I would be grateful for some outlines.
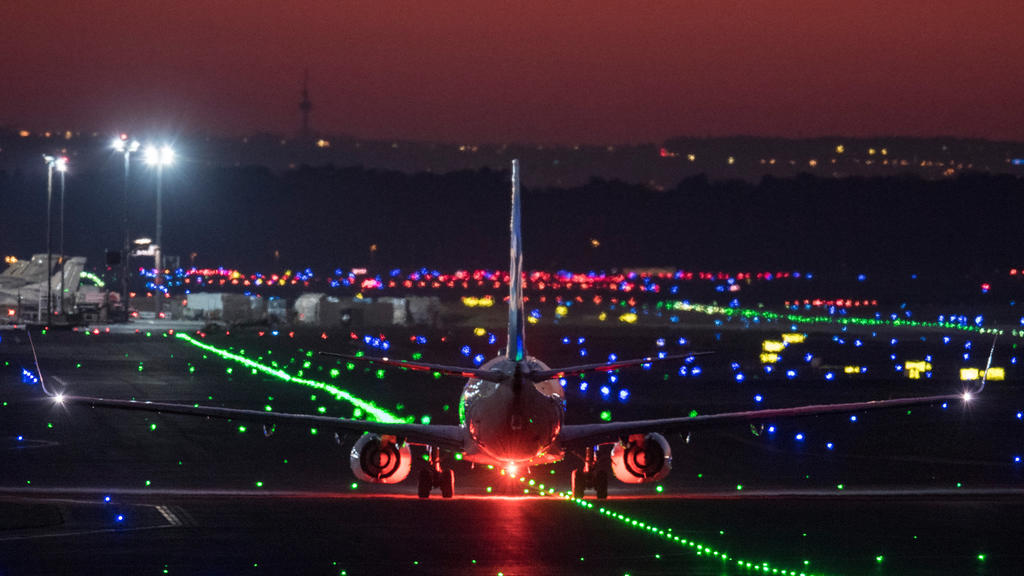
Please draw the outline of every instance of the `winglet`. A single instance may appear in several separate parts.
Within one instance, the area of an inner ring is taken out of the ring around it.
[[[995,349],[999,334],[997,333],[994,337],[984,372],[982,376],[980,384],[978,388],[970,393],[973,394],[980,394],[984,389],[987,382],[987,377],[991,368]]]
[[[25,330],[30,346],[32,353],[37,376],[38,376],[41,388],[45,395],[54,398],[62,398],[62,394],[50,391],[46,386],[44,377],[39,365],[38,356],[34,343],[31,336],[31,330],[26,325]]]
[[[512,159],[512,208],[510,228],[511,232],[510,261],[510,277],[509,284],[510,288],[508,334],[508,342],[506,352],[506,357],[514,361],[520,361],[526,358],[525,337],[525,321],[523,299],[523,273],[522,264],[523,254],[520,224],[521,218],[519,164],[518,159]]]

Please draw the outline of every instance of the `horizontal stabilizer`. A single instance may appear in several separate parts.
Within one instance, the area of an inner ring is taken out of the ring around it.
[[[662,357],[649,357],[602,363],[579,365],[547,370],[529,372],[528,377],[535,382],[540,382],[549,379],[581,374],[590,371],[610,372],[623,368],[671,360],[684,359],[701,355],[714,354],[713,350],[675,355],[669,355]]]
[[[394,360],[382,357],[360,356],[339,353],[320,351],[320,355],[336,357],[346,360],[375,363],[417,371],[435,371],[445,375],[485,380],[493,382],[504,382],[510,376],[499,371],[487,370],[447,365],[399,360]]]

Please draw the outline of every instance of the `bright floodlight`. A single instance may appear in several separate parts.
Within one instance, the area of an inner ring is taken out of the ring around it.
[[[137,151],[141,145],[137,140],[131,139],[131,141],[125,133],[116,138],[114,140],[112,146],[116,151],[124,153],[124,152],[128,152],[132,153]]]
[[[964,402],[970,402],[973,398],[973,396],[971,392],[966,392],[963,394],[963,398]]]
[[[63,394],[57,394],[54,398],[55,402],[58,404],[63,404],[64,399]]]
[[[50,155],[44,155],[43,157],[46,164],[52,168],[56,168],[58,171],[63,172],[67,170],[68,157],[64,156],[60,156],[58,157]]]
[[[145,160],[147,164],[161,166],[173,163],[174,157],[174,150],[169,146],[166,145],[161,147],[149,146],[145,149]]]

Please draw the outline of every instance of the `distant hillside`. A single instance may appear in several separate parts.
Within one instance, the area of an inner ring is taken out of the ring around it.
[[[580,186],[594,177],[668,189],[684,178],[703,174],[712,180],[739,179],[757,183],[763,176],[790,177],[805,173],[821,177],[917,175],[927,179],[951,178],[966,172],[1006,173],[1024,177],[1024,143],[948,138],[927,139],[894,137],[858,138],[829,137],[806,139],[761,138],[740,136],[721,138],[674,138],[660,144],[589,146],[554,146],[514,144],[446,143],[360,140],[342,136],[301,141],[268,134],[235,139],[195,135],[179,137],[174,143],[182,159],[202,166],[215,167],[260,166],[279,172],[304,166],[355,166],[413,174],[423,172],[438,174],[468,170],[506,170],[512,158],[519,158],[525,167],[523,183],[529,186]],[[0,171],[39,171],[41,155],[65,149],[77,165],[91,170],[113,162],[108,135],[69,133],[31,134],[0,130]]]
[[[873,271],[981,270],[1024,265],[1024,179],[1012,176],[971,173],[933,181],[914,176],[825,178],[805,174],[792,178],[765,177],[756,183],[737,180],[717,181],[697,175],[663,189],[595,178],[583,186],[524,188],[524,227],[527,267],[579,269],[630,266],[653,266],[737,270],[776,268],[819,271],[842,269]],[[180,256],[182,264],[267,269],[277,266],[326,268],[373,265],[384,266],[505,267],[508,247],[508,173],[486,169],[439,174],[416,174],[360,168],[306,167],[279,172],[260,167],[210,167],[184,162],[164,172],[164,241],[166,254]],[[91,265],[101,264],[104,249],[119,247],[123,168],[113,161],[103,170],[72,172],[68,179],[65,241],[70,253],[88,255]],[[45,250],[45,171],[0,173],[0,199],[5,223],[0,239],[0,253],[23,257]],[[138,167],[131,173],[132,236],[152,235],[155,207],[153,173]]]

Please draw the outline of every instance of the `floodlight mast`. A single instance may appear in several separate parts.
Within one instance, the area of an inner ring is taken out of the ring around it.
[[[131,139],[126,134],[122,134],[113,141],[113,148],[124,155],[124,176],[123,199],[122,230],[123,238],[121,258],[121,300],[123,313],[127,322],[129,306],[129,297],[128,293],[129,285],[128,277],[129,273],[129,256],[130,248],[129,239],[130,235],[129,228],[129,208],[128,210],[130,155],[139,149],[140,144],[137,140]]]
[[[146,162],[151,165],[155,165],[157,169],[156,192],[156,203],[155,266],[156,272],[155,283],[157,288],[156,293],[155,315],[158,319],[162,312],[162,228],[162,172],[164,166],[173,163],[174,157],[174,150],[169,146],[165,145],[161,147],[152,146],[146,147],[145,154]]]
[[[43,158],[47,166],[47,218],[46,233],[47,267],[46,277],[47,287],[46,313],[47,324],[52,323],[52,228],[51,224],[52,216],[52,194],[53,172],[56,167],[62,174],[62,191],[61,196],[62,206],[61,220],[63,224],[63,174],[66,169],[67,163],[67,157],[43,154]],[[61,231],[61,250],[63,250],[63,225]],[[37,307],[37,313],[39,320],[43,316]],[[62,264],[62,290],[63,288],[63,262]]]
[[[46,230],[47,269],[46,273],[47,291],[46,311],[47,324],[51,323],[51,306],[52,280],[51,276],[52,272],[52,236],[51,227],[52,205],[52,183],[53,171],[56,160],[54,156],[44,154],[43,158],[47,165],[47,207]],[[37,316],[41,319],[41,311],[37,309]]]
[[[67,161],[67,157],[62,156],[56,159],[56,168],[60,174],[61,179],[60,202],[59,247],[60,279],[60,292],[58,302],[58,314],[62,315],[66,314],[64,303],[66,291],[65,280],[65,264],[66,258],[64,250],[64,203],[66,183]]]

